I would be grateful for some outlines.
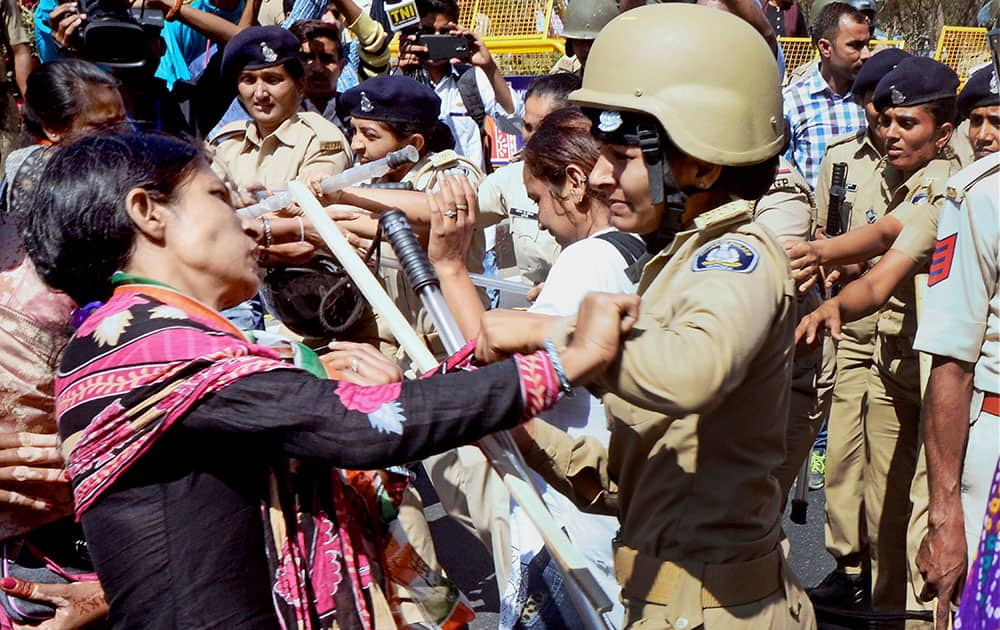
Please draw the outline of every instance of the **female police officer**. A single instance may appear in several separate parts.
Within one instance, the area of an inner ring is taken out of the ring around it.
[[[769,189],[785,139],[777,64],[765,41],[747,24],[734,16],[699,6],[670,4],[639,7],[611,21],[595,41],[580,89],[570,97],[589,111],[603,149],[589,181],[608,200],[616,228],[643,234],[649,253],[637,288],[642,297],[639,319],[612,366],[597,380],[610,416],[611,440],[607,450],[589,438],[573,440],[557,429],[537,422],[519,439],[530,463],[589,510],[617,514],[622,525],[614,544],[615,567],[631,627],[781,628],[814,626],[813,611],[800,586],[785,568],[780,549],[780,490],[771,472],[782,459],[793,351],[794,293],[784,252],[770,231],[752,223],[752,201]],[[566,344],[574,335],[575,318],[554,321],[495,311],[486,315],[477,354],[487,360],[517,348]],[[623,66],[620,50],[643,51]]]

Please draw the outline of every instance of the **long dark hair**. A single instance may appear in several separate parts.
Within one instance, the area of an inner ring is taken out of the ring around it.
[[[77,141],[50,148],[51,154],[32,193],[27,196],[24,236],[26,248],[38,272],[48,285],[67,294],[80,305],[107,298],[111,292],[110,278],[114,272],[126,266],[134,244],[134,228],[124,204],[127,193],[136,188],[144,188],[155,200],[168,201],[174,197],[175,191],[197,168],[207,164],[199,148],[170,136],[121,132],[87,136]]]
[[[75,118],[85,111],[90,104],[88,93],[96,86],[104,86],[117,90],[119,85],[116,79],[92,63],[77,59],[59,59],[41,65],[28,75],[23,108],[23,128],[16,146],[24,147],[47,139],[45,128],[57,131],[63,131],[69,128]]]
[[[571,164],[577,165],[585,173],[589,174],[595,165],[600,154],[600,147],[597,141],[590,133],[591,120],[578,108],[564,108],[552,112],[541,121],[535,133],[525,147],[524,152],[525,167],[535,177],[544,181],[553,188],[560,187],[564,184],[567,176],[566,169]]]

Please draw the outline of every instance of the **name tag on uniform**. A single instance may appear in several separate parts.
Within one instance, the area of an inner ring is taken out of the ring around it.
[[[848,183],[846,186],[846,190],[849,192],[856,192],[857,190],[857,184],[853,183]]]
[[[329,152],[338,153],[343,151],[343,143],[340,141],[320,141],[320,150]]]
[[[873,223],[877,220],[877,216],[872,208],[869,208],[866,213],[866,217],[869,224]]]
[[[515,217],[533,220],[537,220],[538,215],[537,211],[527,210],[522,209],[518,208],[510,208],[508,212],[510,216]]]

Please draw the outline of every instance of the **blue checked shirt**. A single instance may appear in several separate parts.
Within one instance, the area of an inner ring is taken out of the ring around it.
[[[798,169],[811,187],[815,189],[820,165],[830,141],[837,137],[866,127],[865,111],[855,102],[850,92],[842,96],[835,94],[821,75],[818,64],[815,70],[783,89],[784,115],[789,122],[791,139],[785,158]]]

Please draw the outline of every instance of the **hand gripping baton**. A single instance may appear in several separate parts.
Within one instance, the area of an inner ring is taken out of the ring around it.
[[[407,145],[401,149],[391,152],[381,159],[364,164],[360,164],[335,175],[324,178],[321,182],[323,192],[329,194],[346,188],[364,183],[374,178],[380,177],[392,170],[406,163],[416,163],[419,159],[419,154],[416,148],[411,145]],[[237,213],[240,217],[253,219],[289,206],[293,200],[289,191],[276,191],[273,195],[253,205],[239,209]]]
[[[508,453],[519,453],[512,443],[509,451],[496,447],[485,452],[495,467],[504,469],[501,476],[512,497],[519,502],[541,533],[553,557],[567,576],[568,591],[586,624],[587,630],[604,630],[608,627],[596,612],[610,610],[611,603],[587,568],[583,557],[554,523],[533,486],[524,481],[526,473],[519,479],[506,471],[518,464],[506,462],[513,457]],[[387,323],[400,345],[419,370],[426,373],[437,366],[436,360],[387,294],[382,286],[343,235],[308,188],[300,182],[290,182],[289,192],[315,227],[327,245],[373,308]],[[490,444],[489,438],[479,444]],[[451,313],[442,305],[443,312]],[[509,434],[503,433],[510,442]]]
[[[552,519],[543,501],[532,483],[528,468],[510,434],[504,431],[482,438],[479,442],[480,447],[488,457],[513,498],[519,503],[541,534],[546,545],[566,579],[567,590],[587,629],[603,629],[609,627],[599,614],[611,610],[612,604],[589,570],[582,556]],[[441,293],[438,280],[424,250],[418,242],[403,212],[397,209],[381,214],[380,221],[383,233],[390,244],[409,283],[428,310],[449,354],[457,351],[466,343]]]

